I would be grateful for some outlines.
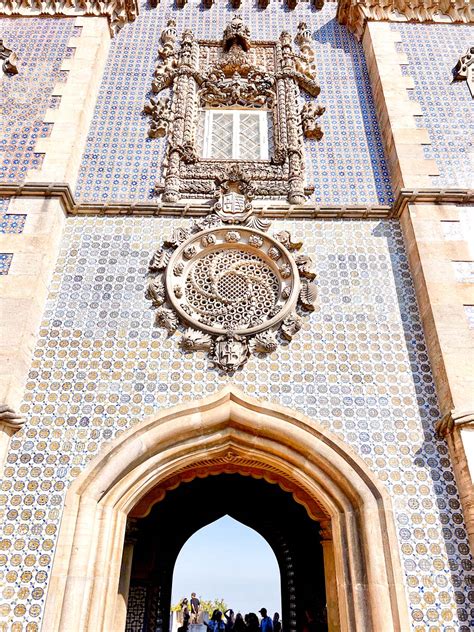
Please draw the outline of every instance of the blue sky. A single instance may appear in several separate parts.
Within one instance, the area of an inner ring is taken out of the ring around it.
[[[228,516],[224,517],[199,530],[186,542],[178,556],[174,570],[172,596],[172,604],[177,603],[185,595],[189,597],[192,591],[207,600],[222,596],[235,612],[256,612],[265,606],[271,615],[276,611],[281,612],[280,577],[277,561],[271,547],[258,533]]]

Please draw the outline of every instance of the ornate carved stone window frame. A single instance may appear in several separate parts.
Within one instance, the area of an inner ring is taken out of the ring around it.
[[[225,180],[237,167],[251,181],[256,197],[286,197],[291,204],[301,204],[314,188],[305,186],[304,175],[304,136],[320,139],[323,133],[315,121],[325,110],[308,101],[300,112],[298,99],[301,89],[314,98],[321,91],[315,80],[315,57],[310,33],[305,23],[299,25],[295,40],[299,50],[295,52],[291,35],[284,31],[277,42],[259,41],[251,42],[249,30],[238,15],[234,17],[225,30],[221,41],[195,41],[192,31],[184,31],[179,44],[174,20],[170,20],[161,37],[162,45],[152,84],[152,90],[156,95],[169,87],[170,97],[150,98],[143,111],[151,116],[149,137],[168,136],[167,154],[163,180],[155,186],[165,202],[175,202],[184,197],[212,197],[216,190],[216,182]],[[274,143],[273,155],[269,161],[204,160],[197,155],[196,132],[198,112],[203,107],[225,106],[265,108],[272,112]]]

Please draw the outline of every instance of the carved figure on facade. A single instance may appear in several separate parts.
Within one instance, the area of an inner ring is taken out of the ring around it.
[[[325,111],[325,108],[313,102],[305,102],[301,110],[301,117],[303,133],[306,138],[320,140],[323,136],[323,132],[318,122],[319,119]]]
[[[453,70],[453,81],[466,81],[472,96],[474,99],[474,46],[470,46],[464,55],[461,56]]]
[[[305,111],[305,127],[298,103],[300,89],[315,98],[320,90],[315,78],[315,58],[311,35],[305,23],[299,25],[295,40],[300,52],[295,52],[292,37],[289,33],[282,33],[278,42],[252,42],[249,29],[239,16],[234,16],[225,29],[221,42],[197,42],[191,31],[184,31],[178,44],[174,22],[170,21],[162,34],[158,61],[152,83],[152,90],[155,95],[167,88],[171,88],[170,101],[151,98],[145,106],[144,112],[151,117],[149,135],[153,138],[168,134],[167,152],[163,181],[156,184],[156,190],[168,202],[176,202],[182,197],[213,197],[218,189],[217,180],[226,178],[235,166],[241,166],[248,171],[257,196],[285,197],[293,204],[302,204],[313,189],[305,185],[304,170],[304,136],[319,139],[323,135],[320,128],[311,118],[322,116],[324,108]],[[204,159],[200,156],[196,131],[200,114],[204,109],[230,108],[263,109],[268,111],[272,134],[273,148],[268,160]]]
[[[283,230],[270,237],[267,233],[269,221],[255,222],[251,201],[252,187],[248,182],[237,180],[237,171],[231,180],[219,182],[220,193],[209,215],[195,222],[191,228],[177,228],[154,254],[149,265],[146,296],[155,312],[157,325],[167,330],[170,335],[178,330],[182,332],[180,347],[186,351],[206,350],[218,369],[231,373],[243,366],[252,353],[273,353],[281,340],[291,340],[303,325],[300,313],[314,311],[317,293],[310,258],[305,255],[292,255],[302,247],[301,241],[293,240],[289,231]]]
[[[14,75],[18,73],[17,63],[18,59],[16,54],[5,45],[2,39],[0,39],[0,60],[2,60],[2,69],[5,74],[10,75]]]

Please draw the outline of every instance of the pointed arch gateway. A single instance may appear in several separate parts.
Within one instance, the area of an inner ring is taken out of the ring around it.
[[[126,524],[128,515],[143,515],[171,489],[198,476],[228,472],[261,477],[278,484],[306,507],[309,515],[320,521],[324,516],[332,540],[334,571],[340,630],[354,632],[390,632],[410,629],[393,517],[389,498],[381,483],[358,456],[327,429],[301,414],[272,403],[250,398],[230,385],[208,398],[187,403],[162,412],[136,425],[104,449],[74,482],[68,492],[49,587],[43,628],[49,632],[123,632],[123,618],[117,615],[119,589]]]

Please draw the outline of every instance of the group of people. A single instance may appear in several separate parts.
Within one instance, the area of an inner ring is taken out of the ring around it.
[[[260,621],[256,613],[249,613],[244,616],[240,613],[235,614],[233,610],[229,609],[223,613],[218,610],[214,611],[211,618],[206,624],[208,628],[211,632],[227,631],[236,632],[281,632],[282,628],[279,613],[275,613],[272,619],[267,613],[267,609],[263,608],[259,610],[261,617]]]
[[[223,612],[217,609],[213,612],[209,621],[204,621],[200,615],[201,608],[200,601],[193,591],[189,603],[186,597],[181,603],[182,620],[183,624],[177,632],[187,632],[189,625],[201,621],[207,627],[210,632],[282,632],[282,625],[280,619],[279,612],[274,614],[273,619],[268,616],[266,608],[261,608],[259,612],[261,616],[260,621],[256,613],[249,613],[244,616],[240,613],[235,614],[233,610],[229,609]]]

